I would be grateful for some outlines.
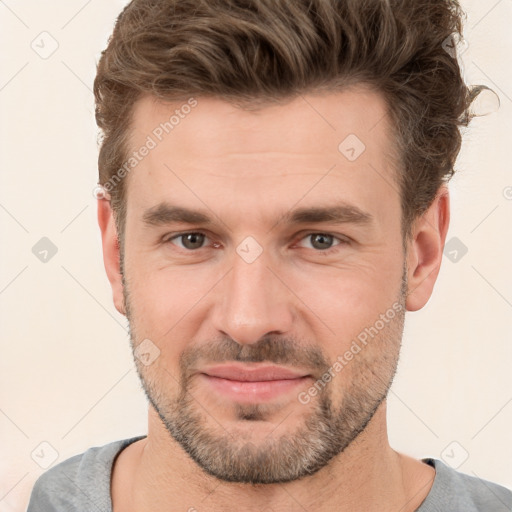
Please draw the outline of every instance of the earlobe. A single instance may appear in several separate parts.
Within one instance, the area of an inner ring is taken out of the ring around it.
[[[441,265],[445,240],[449,225],[450,212],[448,188],[443,184],[439,190],[433,202],[429,208],[422,216],[418,218],[413,227],[411,239],[408,244],[407,262],[408,282],[408,289],[406,303],[406,310],[415,312],[425,306],[431,296]]]
[[[122,277],[120,269],[120,247],[113,212],[109,201],[105,199],[98,199],[98,222],[101,232],[104,264],[107,275],[112,288],[114,304],[116,308],[121,314],[125,315],[126,313],[124,302]]]

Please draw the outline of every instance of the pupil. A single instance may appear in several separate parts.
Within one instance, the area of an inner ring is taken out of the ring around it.
[[[203,237],[205,236],[199,233],[192,233],[184,236],[184,246],[190,249],[200,248],[203,242]]]
[[[313,237],[314,243],[313,241],[313,246],[318,249],[326,249],[330,248],[330,244],[332,243],[332,236],[323,234],[315,234],[317,235],[312,235]],[[320,246],[317,246],[315,242],[319,241]],[[324,244],[323,246],[321,245]]]

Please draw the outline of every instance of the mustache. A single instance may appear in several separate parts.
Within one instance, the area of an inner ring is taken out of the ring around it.
[[[201,367],[206,364],[232,362],[242,362],[246,363],[257,362],[265,362],[300,367],[310,370],[313,375],[317,373],[322,374],[329,366],[328,362],[320,349],[316,346],[300,344],[296,340],[269,335],[251,344],[240,344],[228,337],[224,337],[214,342],[210,342],[200,346],[196,346],[185,349],[180,358],[180,369],[186,374],[192,369]]]

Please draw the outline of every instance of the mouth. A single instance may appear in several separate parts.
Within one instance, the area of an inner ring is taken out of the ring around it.
[[[232,400],[245,403],[256,403],[268,401],[284,394],[289,393],[306,384],[313,377],[308,373],[277,366],[261,365],[253,366],[229,364],[216,366],[205,369],[200,373],[200,377],[211,390]]]

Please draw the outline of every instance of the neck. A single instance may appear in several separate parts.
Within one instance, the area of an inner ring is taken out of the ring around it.
[[[415,511],[428,493],[433,481],[433,469],[422,463],[398,453],[389,446],[387,435],[386,416],[386,404],[384,400],[365,430],[350,445],[346,450],[331,460],[329,464],[313,475],[288,483],[257,485],[225,482],[207,474],[190,458],[168,433],[155,411],[150,407],[148,437],[131,446],[120,455],[113,473],[113,494],[114,512],[131,510],[156,512],[169,510],[169,503],[173,504],[173,510],[196,511],[208,511],[229,510],[235,502],[238,508],[250,512],[259,512],[267,508],[275,512],[299,509],[322,511],[341,510],[380,512],[401,510],[402,512]]]

